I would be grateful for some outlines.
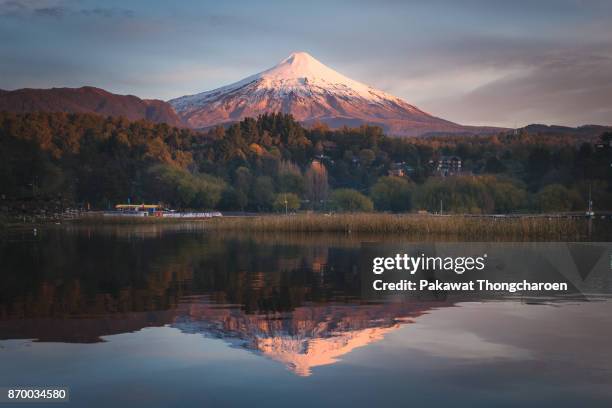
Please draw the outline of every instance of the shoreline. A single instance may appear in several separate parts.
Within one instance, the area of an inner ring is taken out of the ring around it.
[[[91,215],[69,219],[46,222],[6,223],[2,225],[2,229],[9,230],[70,226],[94,227],[99,226],[177,225],[185,224],[206,231],[225,232],[318,234],[322,233],[352,235],[386,234],[408,236],[419,238],[455,238],[473,240],[545,240],[586,241],[591,240],[612,241],[612,222],[608,218],[591,220],[576,216],[562,216],[557,214],[496,216],[490,215],[442,215],[371,213],[343,213],[329,214],[313,213],[307,214],[302,213],[290,215],[236,215],[203,219],[147,217],[105,217],[101,215]]]

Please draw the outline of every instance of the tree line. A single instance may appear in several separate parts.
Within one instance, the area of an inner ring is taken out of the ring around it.
[[[43,205],[46,201],[59,200],[73,206],[106,209],[117,203],[164,203],[176,209],[216,209],[232,211],[295,211],[301,209],[347,211],[384,211],[401,212],[421,210],[466,213],[492,213],[568,211],[584,211],[590,189],[596,211],[612,209],[612,134],[606,133],[595,139],[566,135],[538,135],[523,131],[502,133],[492,136],[444,136],[425,138],[396,138],[385,136],[381,128],[370,126],[332,130],[321,124],[306,129],[287,114],[268,114],[204,131],[177,128],[162,124],[85,114],[47,113],[16,114],[0,112],[0,193],[4,203],[29,201]],[[436,163],[444,156],[458,156],[462,162],[461,173],[443,178],[436,170]]]

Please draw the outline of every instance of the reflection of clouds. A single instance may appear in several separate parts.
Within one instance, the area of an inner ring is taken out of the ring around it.
[[[513,345],[492,342],[479,336],[474,333],[456,328],[451,329],[439,328],[418,324],[408,327],[409,332],[404,340],[406,347],[425,353],[431,356],[452,359],[478,359],[479,361],[493,359],[518,360],[525,360],[533,358],[530,351]]]
[[[476,364],[524,362],[529,366],[547,364],[552,375],[557,375],[556,367],[567,372],[587,372],[598,381],[609,381],[612,364],[612,354],[609,349],[609,340],[612,335],[610,311],[610,299],[600,301],[570,303],[564,302],[539,305],[525,304],[516,301],[460,303],[459,307],[440,309],[418,319],[415,324],[397,333],[392,340],[398,347],[408,349],[451,362]]]

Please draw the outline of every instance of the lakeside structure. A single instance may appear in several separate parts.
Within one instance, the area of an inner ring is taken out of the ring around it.
[[[130,204],[119,204],[115,206],[115,211],[110,211],[104,212],[104,217],[151,217],[174,218],[205,218],[222,217],[221,213],[217,211],[207,212],[179,212],[167,208],[158,204],[143,204],[138,205]]]

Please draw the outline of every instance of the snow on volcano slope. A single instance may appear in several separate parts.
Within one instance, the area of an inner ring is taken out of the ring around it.
[[[291,113],[298,121],[308,124],[318,122],[325,123],[333,127],[373,124],[383,127],[387,133],[394,135],[419,135],[431,132],[462,132],[478,129],[463,126],[435,117],[396,97],[351,79],[329,68],[305,52],[298,52],[292,54],[272,68],[227,86],[194,95],[180,97],[169,101],[184,122],[195,128],[203,128],[238,121],[246,117],[254,117],[267,112],[278,112]]]

